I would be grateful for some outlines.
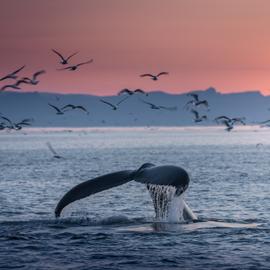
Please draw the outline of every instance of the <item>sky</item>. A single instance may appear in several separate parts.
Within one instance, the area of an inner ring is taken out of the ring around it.
[[[40,83],[36,86],[24,86],[22,91],[38,91],[72,93],[85,93],[97,95],[112,95],[124,88],[134,89],[139,88],[149,91],[158,90],[174,93],[179,93],[199,89],[205,89],[211,86],[224,93],[254,90],[259,90],[266,95],[270,95],[270,1],[266,0],[101,0],[52,0],[48,1],[36,0],[0,0],[0,77],[25,64],[26,68],[22,71],[21,76],[29,76],[37,70],[44,69],[48,72],[40,78]],[[51,52],[52,47],[65,55],[78,51],[80,52],[70,60],[72,65],[94,58],[94,62],[73,72],[56,70],[62,67],[56,55]],[[159,81],[154,81],[138,76],[143,73],[158,73],[166,70],[170,75],[161,77]]]

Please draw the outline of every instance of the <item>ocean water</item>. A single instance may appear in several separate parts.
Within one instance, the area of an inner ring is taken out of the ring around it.
[[[188,269],[270,269],[270,130],[251,127],[237,129],[230,133],[218,128],[122,128],[58,129],[25,129],[19,132],[0,132],[0,269]],[[128,169],[135,169],[147,161],[157,165],[170,164],[181,166],[187,170],[192,180],[184,199],[200,219],[195,224],[160,222],[156,220],[150,195],[144,184],[132,182],[94,195],[74,203],[65,208],[60,219],[54,219],[54,208],[61,197],[72,187],[81,182],[109,172]],[[62,159],[54,159],[45,142],[50,142]]]

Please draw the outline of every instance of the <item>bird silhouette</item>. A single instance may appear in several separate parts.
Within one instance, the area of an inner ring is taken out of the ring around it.
[[[130,96],[135,94],[137,93],[142,94],[146,94],[144,95],[148,96],[148,93],[147,93],[141,89],[130,90],[130,89],[125,88],[118,92],[118,95],[126,94],[130,95]]]
[[[63,115],[64,113],[64,111],[60,108],[59,108],[56,106],[49,103],[48,104],[49,106],[53,108],[56,112],[57,115]]]
[[[0,79],[0,81],[2,81],[8,79],[16,79],[18,78],[17,74],[23,69],[25,68],[25,65],[21,67],[5,76]]]
[[[163,75],[167,75],[170,73],[166,72],[161,72],[156,75],[151,74],[147,73],[149,74],[143,74],[139,76],[141,77],[150,77],[152,80],[157,81],[159,76]]]
[[[194,119],[193,119],[195,123],[202,122],[203,120],[207,120],[207,116],[205,115],[200,116],[199,112],[193,109],[192,108],[191,112],[194,116]]]
[[[104,103],[105,104],[106,104],[112,108],[113,110],[117,110],[118,109],[120,104],[125,101],[128,97],[129,96],[126,97],[118,102],[119,103],[113,104],[103,99],[100,99],[100,101]]]
[[[177,107],[176,106],[172,107],[167,107],[159,105],[154,104],[150,102],[148,102],[144,100],[140,99],[142,102],[150,106],[151,109],[158,110],[162,109],[166,110],[173,111],[177,110]]]
[[[53,158],[60,159],[64,158],[57,153],[49,142],[46,143],[46,144],[48,148],[52,153],[53,154]]]
[[[69,64],[68,63],[68,62],[70,59],[71,58],[77,54],[79,52],[76,52],[72,54],[67,57],[65,57],[60,53],[54,49],[52,49],[53,52],[58,55],[61,59],[60,63],[63,65]]]
[[[25,77],[21,79],[24,81],[29,83],[28,84],[36,85],[40,82],[37,80],[37,77],[41,75],[46,73],[46,71],[45,70],[42,70],[35,72],[32,77],[32,78]]]
[[[68,104],[61,108],[62,111],[74,110],[77,109],[81,110],[87,113],[88,115],[89,113],[86,108],[80,105],[78,105]]]
[[[93,59],[90,60],[85,62],[84,62],[74,65],[73,65],[60,69],[57,70],[67,70],[74,71],[78,69],[78,67],[82,66],[83,65],[88,64],[93,62]]]

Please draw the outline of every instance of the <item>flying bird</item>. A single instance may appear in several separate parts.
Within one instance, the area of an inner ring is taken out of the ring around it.
[[[0,90],[1,92],[7,90],[9,88],[17,90],[18,90],[22,89],[18,86],[17,82],[13,84],[4,85],[3,88],[2,86]]]
[[[177,110],[177,107],[176,106],[172,107],[167,107],[159,105],[156,105],[152,103],[148,102],[144,100],[140,99],[142,102],[150,106],[151,109],[153,109],[157,110],[162,109],[166,110],[173,111]]]
[[[18,78],[17,74],[23,69],[25,68],[25,65],[21,67],[5,76],[0,79],[0,81],[2,81],[8,79],[16,79]]]
[[[78,67],[83,65],[88,64],[93,62],[93,59],[90,60],[85,62],[84,62],[74,65],[69,66],[65,68],[59,69],[57,70],[67,70],[74,71],[78,69]]]
[[[77,54],[79,52],[76,52],[72,54],[67,57],[65,57],[60,53],[54,49],[52,49],[53,52],[58,55],[61,59],[60,63],[63,65],[69,64],[68,63],[68,62],[70,59],[71,58]]]
[[[32,77],[32,78],[25,77],[21,79],[23,80],[21,81],[27,82],[29,84],[36,85],[40,82],[37,79],[37,77],[41,75],[46,73],[46,71],[45,70],[42,70],[35,72]]]
[[[32,121],[34,120],[32,119],[23,119],[23,120],[17,123],[14,123],[14,129],[16,130],[20,130],[25,126],[30,126]]]
[[[216,123],[225,125],[226,126],[225,130],[229,132],[230,131],[234,128],[235,123],[241,123],[242,125],[246,125],[245,121],[244,123],[245,117],[239,117],[231,118],[223,115],[223,116],[216,117],[215,119]]]
[[[63,157],[59,155],[58,154],[54,149],[50,143],[48,141],[46,144],[48,148],[52,153],[53,154],[53,158],[60,159],[64,158]]]
[[[199,112],[193,109],[192,108],[191,113],[193,113],[194,117],[194,119],[193,119],[195,123],[202,122],[203,120],[207,120],[207,116],[205,115],[200,116]]]
[[[21,130],[23,127],[24,126],[30,126],[32,121],[34,120],[30,119],[24,119],[21,121],[17,123],[15,123],[8,118],[4,116],[0,115],[0,118],[4,120],[6,122],[2,122],[1,125],[2,126],[4,126],[4,128],[17,130]]]
[[[56,110],[56,114],[59,115],[63,115],[64,113],[64,111],[60,108],[56,107],[56,106],[49,103],[48,104],[49,106]]]
[[[157,81],[159,76],[163,75],[167,75],[170,73],[166,72],[160,72],[160,73],[156,75],[150,74],[143,74],[139,76],[142,77],[150,77],[152,80]]]
[[[141,89],[135,89],[134,91],[126,88],[124,89],[123,89],[120,91],[119,91],[118,95],[126,94],[131,96],[132,95],[137,94],[135,93],[144,94],[147,96],[148,96],[148,93],[147,93]]]
[[[189,101],[185,104],[184,108],[188,108],[188,110],[190,105],[197,107],[201,106],[199,105],[204,105],[208,110],[209,108],[209,104],[207,100],[199,100],[199,95],[195,93],[188,93],[187,96],[191,96],[193,99]]]
[[[113,104],[105,100],[101,99],[99,100],[105,104],[109,105],[113,110],[117,110],[118,109],[120,104],[125,101],[128,97],[129,96],[126,97],[118,102],[119,103]]]
[[[79,109],[87,113],[88,115],[89,113],[86,108],[80,105],[78,105],[68,104],[61,108],[62,111],[66,111],[70,109],[71,110]]]
[[[219,123],[221,121],[225,120],[232,124],[239,123],[243,124],[241,125],[245,125],[247,124],[243,121],[245,121],[245,117],[237,117],[231,118],[223,115],[223,116],[216,117],[214,120],[217,122],[215,123]]]

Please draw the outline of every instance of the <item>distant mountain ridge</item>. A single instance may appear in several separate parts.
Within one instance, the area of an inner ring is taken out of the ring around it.
[[[160,91],[154,91],[147,96],[140,94],[133,95],[121,104],[119,109],[114,111],[108,106],[100,102],[100,98],[116,104],[124,96],[99,96],[83,94],[66,94],[39,92],[4,92],[0,93],[0,113],[8,117],[14,121],[19,121],[24,118],[34,118],[33,126],[44,127],[75,127],[108,126],[185,126],[198,125],[193,122],[193,115],[183,107],[191,98],[186,93],[176,94],[171,94]],[[200,99],[207,99],[210,106],[209,112],[203,107],[197,109],[203,114],[207,114],[208,120],[199,124],[200,125],[214,125],[213,119],[217,116],[224,115],[231,117],[246,117],[248,123],[252,123],[265,120],[270,119],[270,96],[264,96],[258,91],[244,92],[224,94],[211,87],[205,90],[201,90],[191,91],[199,94]],[[63,115],[56,115],[54,110],[47,104],[49,103],[61,107],[67,104],[81,105],[85,107],[89,110],[89,115],[81,111],[72,111],[68,112]],[[177,111],[155,110],[151,109],[147,104],[143,103],[140,99],[159,105],[166,106],[177,106]]]

